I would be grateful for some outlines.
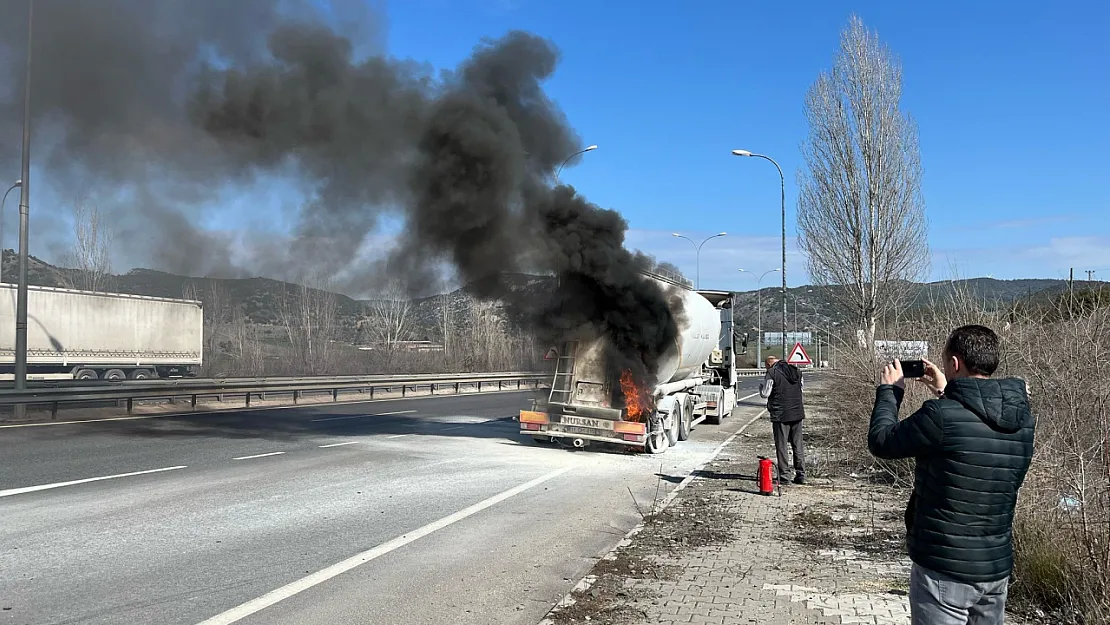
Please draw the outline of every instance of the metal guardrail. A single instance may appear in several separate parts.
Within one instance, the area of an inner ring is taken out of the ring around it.
[[[482,375],[492,379],[496,377],[513,378],[526,375],[531,375],[537,372],[497,372],[482,374],[461,374],[457,373],[439,374],[391,374],[369,375],[248,377],[184,378],[155,378],[143,380],[86,380],[64,379],[28,380],[28,389],[111,386],[122,387],[131,387],[159,385],[179,387],[202,386],[218,383],[229,384],[251,383],[260,384],[270,384],[284,382],[317,381],[339,382],[354,381],[380,382],[405,380],[416,376],[429,381],[450,380],[462,376]],[[12,380],[0,380],[0,393],[13,387]]]
[[[10,388],[0,389],[0,407],[20,405],[49,405],[53,417],[61,404],[115,401],[125,402],[128,413],[133,411],[135,401],[152,400],[174,400],[188,396],[193,410],[200,398],[244,397],[244,407],[250,407],[253,396],[265,399],[267,395],[291,394],[294,404],[306,393],[331,393],[333,401],[338,401],[341,391],[354,391],[374,397],[375,391],[384,389],[391,391],[400,388],[402,397],[410,392],[426,387],[433,394],[442,387],[451,386],[456,394],[464,386],[472,386],[481,392],[484,386],[496,384],[499,390],[533,388],[550,379],[551,375],[546,373],[491,373],[487,374],[466,374],[316,377],[312,378],[279,378],[208,380],[191,379],[118,382],[80,385],[30,388],[18,391]]]

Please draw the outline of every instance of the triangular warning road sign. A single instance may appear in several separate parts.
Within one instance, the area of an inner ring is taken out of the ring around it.
[[[554,360],[558,358],[558,351],[553,347],[549,349],[544,358],[544,360]]]
[[[787,359],[787,363],[794,365],[812,365],[812,361],[800,342],[797,342],[791,351]]]

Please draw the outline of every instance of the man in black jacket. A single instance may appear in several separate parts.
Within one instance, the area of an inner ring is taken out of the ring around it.
[[[776,449],[779,475],[777,479],[780,485],[788,483],[783,473],[789,465],[787,451],[788,442],[793,454],[794,484],[805,484],[804,444],[802,434],[802,422],[805,417],[803,394],[804,384],[801,371],[795,366],[771,356],[766,359],[767,374],[760,390],[761,397],[768,399],[767,409],[772,423],[774,441]]]
[[[920,380],[937,396],[901,423],[896,416],[905,391],[901,363],[896,360],[883,369],[871,418],[868,440],[871,453],[881,459],[916,458],[915,485],[906,513],[908,551],[913,562],[910,584],[910,602],[913,625],[991,625],[1003,623],[1009,576],[1013,567],[1012,524],[1017,494],[1027,472],[1033,451],[1035,420],[1030,411],[1026,384],[1021,379],[990,379],[1000,361],[1000,339],[991,329],[973,324],[956,329],[945,344],[943,370],[926,361],[926,375]]]

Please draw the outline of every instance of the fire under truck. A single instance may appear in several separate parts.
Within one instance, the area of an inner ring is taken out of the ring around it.
[[[737,373],[735,363],[732,312],[732,293],[725,291],[695,290],[687,284],[646,272],[643,279],[658,281],[672,306],[682,306],[673,316],[681,321],[678,336],[659,364],[654,385],[640,389],[633,383],[629,371],[616,376],[606,360],[607,336],[590,336],[564,342],[556,354],[556,368],[547,401],[536,401],[532,410],[519,412],[520,432],[542,442],[555,442],[580,448],[597,442],[635,448],[653,454],[659,454],[689,437],[692,428],[701,422],[716,423],[730,415],[736,404]]]

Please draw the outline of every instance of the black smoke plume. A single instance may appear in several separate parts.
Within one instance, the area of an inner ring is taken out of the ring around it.
[[[268,0],[153,2],[149,0],[37,1],[32,92],[36,167],[57,191],[71,192],[93,186],[137,257],[168,271],[214,275],[265,274],[286,279],[305,266],[335,278],[348,290],[368,289],[384,272],[403,277],[414,290],[433,281],[446,263],[482,297],[507,301],[553,340],[588,329],[611,337],[617,365],[647,383],[661,355],[674,345],[678,323],[659,286],[639,276],[648,260],[623,248],[626,223],[616,212],[592,205],[568,186],[552,186],[552,171],[582,144],[542,86],[556,68],[559,53],[549,41],[521,31],[481,43],[455,71],[435,78],[427,67],[379,54],[374,17],[364,13],[355,32],[336,32],[310,4]],[[265,245],[265,234],[248,241],[253,252],[244,261],[231,252],[235,237],[203,226],[213,215],[198,215],[196,207],[211,203],[221,190],[240,189],[269,177],[285,179],[307,193],[309,201],[292,209],[292,239]],[[22,89],[8,89],[0,102],[0,170],[17,172]],[[25,20],[0,20],[0,65],[6,85],[22,85]],[[405,224],[397,244],[380,267],[351,264],[385,215],[399,215]],[[501,280],[505,272],[538,272],[559,275],[558,288],[540,301],[526,300]],[[3,0],[5,17],[26,15],[26,0]],[[362,2],[333,3],[336,11],[364,11]]]

